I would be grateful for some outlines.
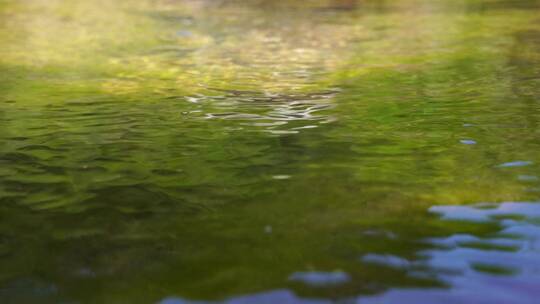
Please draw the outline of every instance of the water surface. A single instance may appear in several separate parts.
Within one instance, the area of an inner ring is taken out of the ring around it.
[[[38,0],[19,1],[3,0],[0,9],[0,303],[419,303],[534,303],[540,291],[540,2],[527,0],[265,1],[158,0],[86,1]]]

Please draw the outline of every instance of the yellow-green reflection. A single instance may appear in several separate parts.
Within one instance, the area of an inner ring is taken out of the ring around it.
[[[538,199],[540,44],[538,1],[198,1],[1,1],[0,6],[0,151],[0,296],[12,303],[80,302],[85,303],[154,303],[168,297],[215,300],[287,287],[305,298],[340,299],[381,292],[388,288],[441,286],[437,279],[410,277],[401,271],[361,264],[361,255],[386,252],[410,258],[431,245],[419,242],[422,238],[464,233],[485,236],[496,230],[493,224],[482,225],[441,221],[426,212],[429,206]],[[288,279],[294,272],[338,270],[351,276],[346,284],[317,289]],[[475,269],[496,269],[482,264]]]

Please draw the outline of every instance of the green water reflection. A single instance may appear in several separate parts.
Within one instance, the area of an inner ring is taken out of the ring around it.
[[[491,0],[297,1],[124,0],[120,1],[2,0],[0,6],[0,295],[8,303],[181,303],[181,299],[250,302],[354,301],[396,289],[447,290],[454,283],[435,276],[418,276],[390,263],[403,265],[403,260],[381,260],[376,253],[412,260],[439,244],[422,240],[466,234],[482,239],[494,236],[507,222],[444,221],[428,211],[432,205],[467,205],[481,202],[538,201],[540,188],[540,2]],[[473,268],[486,277],[503,275],[514,284],[526,287],[518,293],[538,296],[538,291],[524,285],[540,283],[540,269],[526,278],[504,268],[491,267],[490,258]],[[537,218],[528,219],[528,212],[495,213],[536,229]],[[237,297],[287,289],[296,296],[251,298]],[[476,240],[467,246],[477,251],[508,249]],[[301,273],[322,273],[321,284],[312,284]],[[540,234],[532,234],[533,252],[540,247]],[[457,300],[474,301],[468,293]],[[540,259],[524,260],[536,267]],[[486,284],[479,287],[479,294],[487,293]],[[365,263],[366,256],[378,263]],[[528,303],[526,297],[514,301]]]

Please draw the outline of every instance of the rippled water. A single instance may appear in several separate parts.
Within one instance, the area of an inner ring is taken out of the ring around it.
[[[500,303],[535,303],[540,294],[540,1],[530,0],[451,0],[340,1],[124,0],[120,1],[0,0],[0,303],[10,303]]]

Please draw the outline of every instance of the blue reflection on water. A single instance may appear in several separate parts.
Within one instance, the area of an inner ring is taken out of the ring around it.
[[[427,243],[437,246],[439,248],[418,252],[419,261],[407,264],[409,274],[413,276],[432,276],[449,285],[448,289],[394,289],[379,295],[359,299],[358,303],[418,303],[419,298],[425,303],[538,303],[540,280],[540,227],[537,222],[540,217],[540,204],[524,202],[508,202],[500,204],[480,204],[472,206],[435,206],[430,208],[430,212],[439,214],[443,220],[453,220],[494,223],[500,225],[500,230],[491,236],[483,238],[466,234],[455,234],[448,237],[425,239]],[[394,263],[388,263],[387,266],[394,267]]]
[[[350,281],[350,277],[347,273],[340,271],[328,272],[313,271],[309,272],[296,272],[292,274],[289,278],[289,280],[294,281],[301,282],[307,285],[319,287],[333,285],[338,285]]]
[[[219,303],[234,304],[250,304],[254,303],[261,304],[308,304],[320,304],[331,303],[331,301],[314,299],[304,299],[300,298],[290,291],[285,289],[281,290],[278,290],[237,297],[226,300]],[[187,304],[210,303],[217,303],[215,302],[206,302],[185,300],[180,298],[170,297],[159,302],[158,304]]]
[[[540,295],[540,203],[528,202],[507,202],[499,204],[483,203],[470,206],[432,206],[429,211],[440,216],[441,220],[474,222],[479,224],[488,223],[498,225],[501,229],[486,237],[458,233],[445,237],[426,238],[422,241],[434,248],[418,252],[414,261],[390,254],[366,254],[361,259],[361,263],[396,269],[406,272],[410,277],[435,279],[445,284],[447,288],[392,288],[378,294],[338,300],[337,303],[415,303],[467,303],[493,304],[498,303],[518,303],[522,304],[537,303]],[[218,302],[229,304],[252,303],[336,303],[325,299],[301,298],[287,288],[235,297]],[[328,287],[350,282],[351,278],[347,273],[339,271],[329,272],[312,271],[314,272],[295,272],[289,276],[289,280],[302,283],[313,288]],[[181,298],[170,297],[162,300],[158,304],[219,303],[213,302],[189,301]]]

